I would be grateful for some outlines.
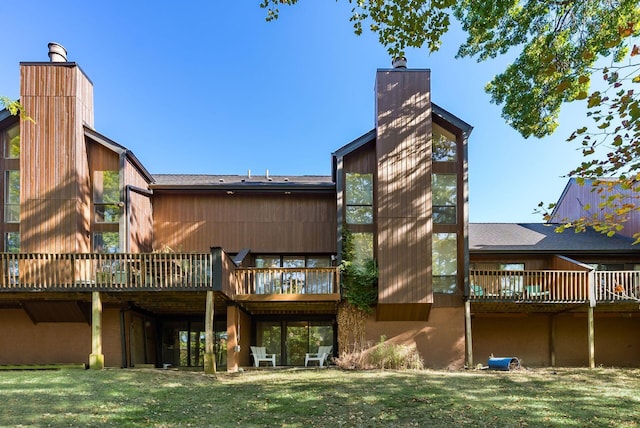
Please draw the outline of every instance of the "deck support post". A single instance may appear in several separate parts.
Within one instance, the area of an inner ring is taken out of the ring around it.
[[[92,351],[89,357],[89,365],[90,369],[104,369],[104,355],[102,351],[102,304],[100,292],[92,292],[92,315],[91,324],[92,346]]]
[[[555,348],[556,334],[556,323],[555,314],[552,313],[550,316],[549,329],[549,350],[550,366],[555,368],[556,364],[556,352]]]
[[[470,300],[468,299],[464,302],[465,324],[465,339],[466,361],[466,365],[469,369],[473,368],[473,358],[472,341],[471,318]]]
[[[588,307],[588,346],[589,368],[595,368],[595,352],[594,317],[594,307],[590,305]]]
[[[216,374],[216,365],[214,349],[215,336],[214,331],[214,291],[208,290],[206,294],[205,323],[205,343],[204,366],[205,373],[210,374]]]

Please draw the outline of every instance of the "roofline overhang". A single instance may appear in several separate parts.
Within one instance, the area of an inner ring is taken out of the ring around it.
[[[12,115],[6,108],[1,110],[0,111],[0,121],[2,121],[12,116]]]
[[[219,184],[187,185],[171,184],[151,184],[150,188],[155,191],[218,191],[249,192],[271,193],[294,192],[334,194],[336,187],[334,183],[320,184],[271,183],[221,183]]]
[[[131,163],[143,176],[148,183],[154,183],[155,180],[151,174],[142,164],[132,151],[96,131],[84,124],[84,132],[85,136],[100,144],[119,155],[124,155]]]
[[[432,102],[432,115],[434,114],[437,116],[450,123],[462,131],[464,137],[468,138],[471,133],[473,129],[473,126],[441,107],[436,104]]]
[[[576,255],[597,255],[601,256],[606,255],[622,255],[620,254],[636,255],[640,256],[640,247],[636,250],[631,249],[605,249],[583,250],[574,249],[552,250],[544,250],[528,249],[516,250],[512,248],[506,249],[492,249],[488,250],[484,249],[469,249],[469,253],[473,255],[492,254],[515,254],[552,255],[563,256],[567,254]]]

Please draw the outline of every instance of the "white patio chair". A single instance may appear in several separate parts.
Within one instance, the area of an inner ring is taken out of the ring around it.
[[[259,367],[261,361],[267,362],[271,362],[273,367],[277,366],[276,365],[276,354],[268,354],[265,347],[250,346],[251,349],[255,367]]]
[[[319,346],[318,353],[307,353],[305,357],[305,368],[310,361],[317,361],[319,366],[319,367],[323,367],[325,362],[326,362],[328,357],[332,351],[332,346]]]

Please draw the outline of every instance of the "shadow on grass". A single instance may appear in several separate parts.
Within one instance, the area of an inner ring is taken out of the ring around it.
[[[637,411],[640,406],[640,370],[632,369],[570,369],[505,372],[441,372],[437,371],[403,372],[376,371],[352,372],[326,370],[254,371],[236,375],[221,374],[214,378],[201,373],[155,370],[121,370],[0,373],[0,395],[3,399],[3,410],[0,416],[0,425],[49,426],[229,426],[233,425],[252,426],[319,427],[330,426],[427,426],[438,427],[461,426],[639,426]]]

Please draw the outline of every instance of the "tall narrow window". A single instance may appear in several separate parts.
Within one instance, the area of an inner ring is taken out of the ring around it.
[[[432,174],[432,181],[433,207],[433,222],[436,224],[456,224],[457,186],[457,176],[453,174]]]
[[[451,294],[455,293],[457,289],[457,238],[455,233],[434,233],[432,246],[433,292]]]
[[[434,124],[433,129],[432,158],[432,160],[436,162],[455,162],[457,157],[456,142],[456,138],[454,134]]]
[[[368,173],[346,173],[345,188],[346,210],[346,222],[349,224],[373,224],[373,175]]]
[[[4,218],[6,223],[16,223],[20,221],[20,171],[14,171],[6,171],[5,176],[5,203]]]
[[[360,266],[365,266],[369,260],[373,259],[374,255],[373,246],[373,233],[352,233],[351,237],[353,248],[353,254],[354,260],[352,260],[353,264]]]
[[[119,222],[120,216],[120,196],[119,175],[117,171],[95,171],[94,176],[93,191],[94,199],[95,223],[115,223]]]
[[[20,139],[19,124],[10,127],[4,131],[0,134],[0,140],[2,140],[3,149],[4,153],[4,157],[8,159],[16,159],[20,157]]]

